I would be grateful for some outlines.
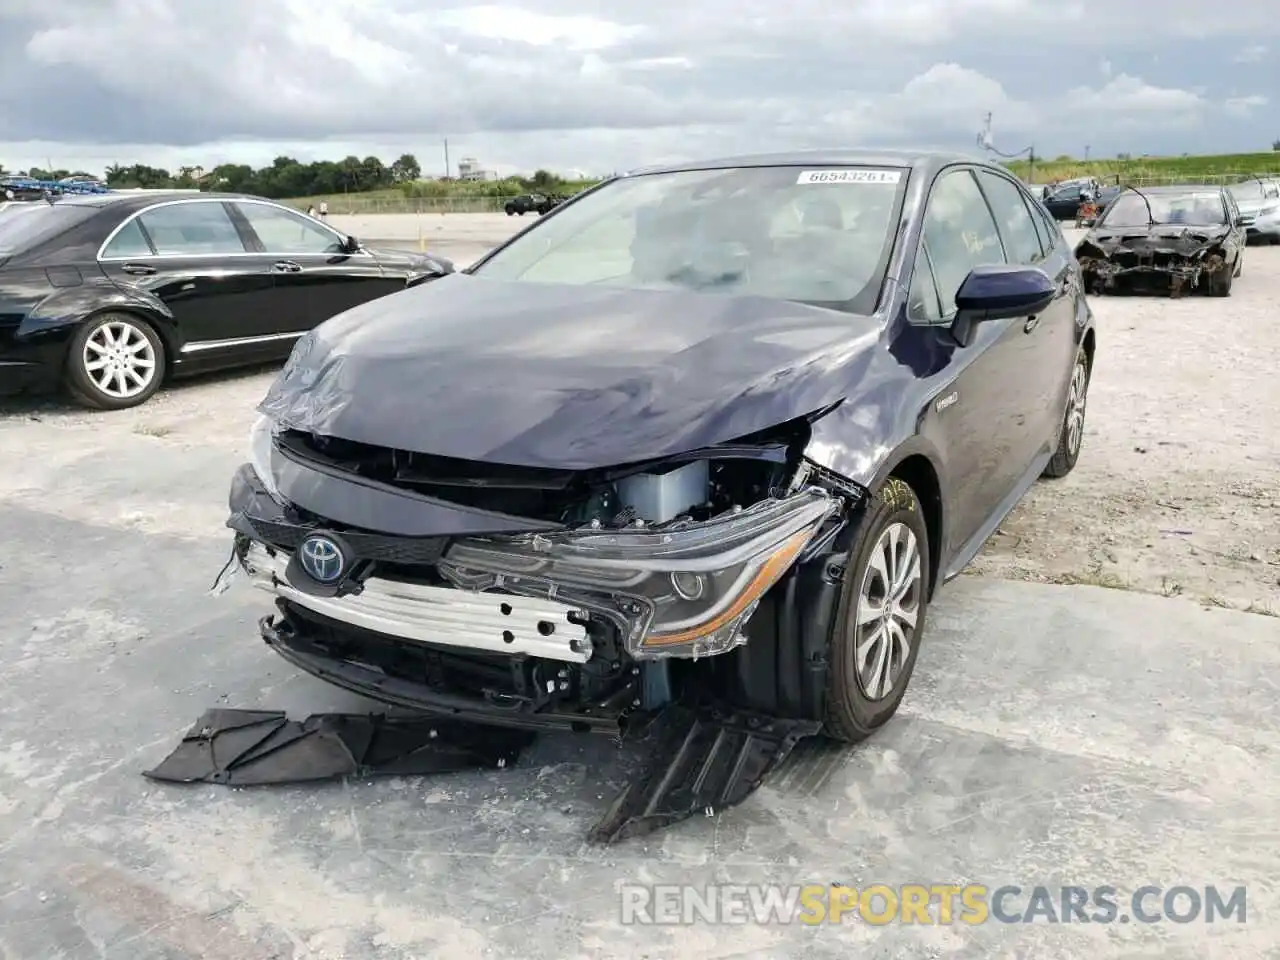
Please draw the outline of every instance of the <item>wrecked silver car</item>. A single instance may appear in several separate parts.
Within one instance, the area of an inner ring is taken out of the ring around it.
[[[1243,219],[1229,191],[1219,186],[1170,186],[1126,189],[1115,198],[1077,246],[1076,253],[1088,292],[1097,294],[1123,291],[1162,291],[1176,298],[1194,290],[1214,296],[1230,296],[1233,279],[1240,274],[1246,238]]]

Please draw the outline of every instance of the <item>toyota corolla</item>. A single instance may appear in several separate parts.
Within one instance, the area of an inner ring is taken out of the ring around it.
[[[230,496],[235,562],[276,605],[260,624],[264,640],[301,670],[383,702],[486,723],[614,732],[670,703],[705,696],[771,717],[807,719],[843,741],[865,739],[896,712],[923,648],[927,608],[938,586],[961,571],[1036,479],[1070,473],[1080,452],[1096,334],[1075,258],[1053,220],[1001,166],[957,155],[835,152],[740,158],[643,170],[615,178],[567,202],[463,272],[350,309],[303,337],[260,406],[248,461],[235,476]]]

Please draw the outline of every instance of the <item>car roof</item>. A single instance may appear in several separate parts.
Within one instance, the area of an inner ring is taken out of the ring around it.
[[[188,199],[193,200],[219,199],[232,200],[254,199],[258,200],[267,199],[247,194],[237,193],[203,192],[194,193],[188,190],[149,190],[145,191],[125,191],[96,194],[65,194],[54,199],[57,206],[70,206],[104,208],[110,207],[118,209],[122,212],[132,212],[157,203]]]
[[[874,166],[904,168],[930,174],[952,163],[975,163],[992,167],[998,166],[984,156],[937,150],[887,150],[848,148],[742,155],[695,161],[677,162],[649,166],[628,171],[625,176],[745,167],[810,166]]]

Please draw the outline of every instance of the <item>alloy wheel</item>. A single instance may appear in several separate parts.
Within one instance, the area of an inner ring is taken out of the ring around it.
[[[1082,439],[1087,399],[1088,375],[1087,365],[1083,360],[1078,362],[1074,368],[1070,385],[1067,409],[1067,441],[1068,453],[1073,457],[1078,453]]]
[[[84,369],[91,383],[106,396],[119,400],[132,399],[148,389],[156,375],[157,363],[155,349],[145,333],[138,327],[126,321],[110,320],[94,330],[85,341],[82,358]]]
[[[919,543],[915,534],[905,523],[895,522],[886,527],[877,538],[867,561],[857,605],[854,652],[856,677],[863,693],[871,701],[883,700],[892,693],[910,654],[920,612],[923,582]]]

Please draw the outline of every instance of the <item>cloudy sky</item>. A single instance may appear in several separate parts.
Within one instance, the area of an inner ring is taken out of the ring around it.
[[[495,4],[438,0],[0,0],[0,162],[12,170],[35,164],[99,171],[110,162],[209,166],[226,161],[263,165],[282,152],[305,160],[412,152],[428,172],[442,172],[444,137],[453,162],[467,154],[502,172],[544,167],[598,173],[682,157],[843,144],[972,147],[986,111],[994,113],[994,144],[1010,153],[1034,143],[1040,155],[1211,152],[1266,150],[1280,134],[1280,0],[1235,0],[1218,8],[1201,0],[594,0],[517,0]]]

